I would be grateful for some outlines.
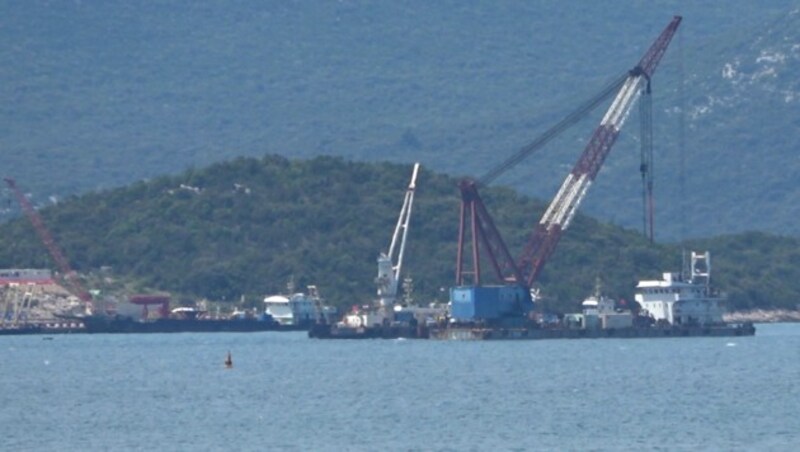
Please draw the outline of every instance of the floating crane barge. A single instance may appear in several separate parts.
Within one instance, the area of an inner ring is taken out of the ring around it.
[[[693,259],[691,275],[665,274],[661,281],[641,281],[637,287],[637,302],[646,309],[635,313],[619,310],[599,293],[584,302],[583,313],[569,315],[555,322],[545,320],[535,309],[534,284],[570,223],[616,140],[635,102],[642,96],[643,156],[642,170],[645,198],[645,219],[650,219],[649,236],[652,242],[652,198],[652,178],[646,173],[652,151],[644,149],[651,141],[650,81],[682,19],[676,15],[654,42],[636,66],[530,144],[479,179],[464,179],[459,185],[462,197],[456,268],[456,285],[450,289],[450,308],[447,314],[433,323],[394,324],[385,319],[383,323],[360,324],[356,330],[338,330],[327,326],[309,331],[310,337],[373,338],[413,337],[417,338],[482,340],[496,339],[621,338],[714,336],[746,336],[756,334],[753,324],[725,324],[722,320],[722,300],[711,292],[708,279],[710,264],[707,252],[703,261]],[[478,186],[488,184],[586,115],[616,92],[615,97],[577,162],[565,180],[532,233],[519,258],[513,259],[479,194]],[[490,265],[499,283],[487,286],[482,279],[481,263]],[[706,272],[695,272],[695,262],[705,266]]]
[[[514,326],[504,319],[494,323],[469,325],[459,322],[434,328],[428,332],[430,338],[458,340],[621,338],[717,337],[722,336],[751,336],[755,334],[755,326],[751,323],[727,324],[722,319],[724,299],[710,286],[710,253],[692,253],[689,274],[677,273],[664,273],[661,279],[639,281],[636,290],[635,299],[640,309],[637,313],[619,307],[611,300],[603,296],[598,288],[594,295],[584,300],[582,313],[566,315],[557,322],[546,321],[538,316],[532,316],[522,325]]]
[[[710,261],[708,253],[692,255],[692,273],[684,280],[683,275],[665,274],[662,281],[641,281],[637,287],[637,303],[646,309],[635,313],[618,309],[599,293],[584,302],[583,313],[569,315],[557,322],[544,321],[534,308],[534,284],[571,221],[614,144],[633,105],[639,97],[644,97],[642,112],[643,135],[650,136],[650,81],[681,21],[677,15],[662,32],[635,67],[541,137],[477,181],[465,180],[460,183],[462,202],[455,287],[450,288],[450,319],[429,331],[429,337],[437,339],[522,339],[676,337],[697,336],[744,336],[756,334],[753,324],[725,324],[722,320],[722,300],[711,292],[709,283]],[[478,183],[487,184],[593,109],[615,91],[616,95],[581,155],[541,218],[518,259],[513,260],[478,192]],[[481,249],[501,284],[492,286],[483,285],[481,276]],[[468,230],[471,230],[471,269],[464,262]],[[648,163],[644,160],[649,153],[643,148],[643,179],[646,193],[652,186],[645,174]],[[652,201],[645,198],[646,217],[652,218]],[[652,241],[652,222],[649,233]]]

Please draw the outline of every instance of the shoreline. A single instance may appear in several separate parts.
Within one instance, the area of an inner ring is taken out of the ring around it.
[[[723,316],[724,322],[737,323],[742,322],[765,323],[800,322],[800,310],[795,310],[777,309],[773,310],[755,309],[754,310],[730,312]]]

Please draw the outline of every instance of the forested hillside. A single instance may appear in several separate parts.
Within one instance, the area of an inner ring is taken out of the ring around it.
[[[27,186],[39,206],[73,194],[115,187],[240,156],[276,154],[297,158],[328,155],[363,161],[421,162],[428,168],[454,175],[477,175],[527,143],[636,62],[675,13],[685,18],[654,79],[656,163],[657,235],[662,242],[755,230],[800,235],[797,149],[800,145],[798,67],[800,63],[800,17],[796,0],[706,2],[671,0],[641,2],[459,1],[381,1],[367,0],[283,2],[182,0],[162,2],[28,0],[2,3],[0,46],[0,171]],[[639,228],[641,214],[637,112],[636,108],[582,208],[591,215],[629,228]],[[541,199],[550,199],[599,120],[599,111],[497,182]],[[14,213],[0,206],[2,221]]]
[[[257,300],[270,293],[282,292],[290,278],[300,287],[315,283],[329,301],[344,306],[368,302],[373,298],[377,255],[387,249],[411,171],[410,165],[350,162],[340,158],[320,157],[309,160],[291,160],[278,156],[241,158],[120,188],[74,197],[40,212],[77,271],[136,282],[141,290],[167,290],[181,297],[206,297],[216,300]],[[578,214],[541,277],[541,289],[546,307],[563,311],[576,309],[582,299],[591,293],[598,277],[610,296],[631,299],[636,280],[680,269],[680,246],[651,245],[638,234]],[[722,237],[689,244],[686,249],[711,250],[715,285],[729,293],[732,307],[794,307],[800,294],[800,250],[796,239],[751,233]],[[415,298],[421,302],[445,301],[454,277],[459,201],[456,179],[423,168],[419,177],[406,254],[406,275],[414,278]],[[481,192],[513,254],[517,254],[543,209],[543,204],[504,188],[489,188]],[[23,217],[0,226],[0,267],[52,267],[51,261],[28,223]]]

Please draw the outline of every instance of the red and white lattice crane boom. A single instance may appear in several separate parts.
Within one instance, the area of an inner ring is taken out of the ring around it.
[[[91,310],[91,305],[92,297],[82,286],[76,274],[72,269],[68,261],[48,230],[39,214],[22,191],[18,187],[15,180],[11,178],[5,178],[4,180],[14,194],[19,204],[33,226],[37,234],[61,272],[64,280],[72,294],[76,296],[85,303],[87,308]]]
[[[499,279],[506,283],[532,287],[563,233],[567,228],[614,143],[633,105],[644,88],[649,89],[650,79],[664,54],[681,21],[681,17],[675,16],[652,45],[636,67],[604,88],[600,93],[565,118],[532,143],[521,150],[478,180],[464,179],[459,186],[462,198],[456,273],[456,285],[462,286],[467,284],[467,278],[471,276],[472,285],[481,286],[480,251],[485,251],[489,261]],[[615,98],[574,167],[565,180],[530,237],[519,258],[514,261],[478,193],[478,186],[487,184],[518,163],[586,115],[616,92]],[[467,234],[471,229],[471,268],[465,265]]]
[[[643,89],[649,89],[649,82],[678,27],[682,17],[676,16],[665,29],[652,45],[636,67],[630,71],[626,80],[590,140],[579,159],[553,199],[527,243],[517,263],[525,278],[528,286],[532,285],[540,273],[547,260],[552,254],[563,232],[568,226],[614,144],[631,109]]]

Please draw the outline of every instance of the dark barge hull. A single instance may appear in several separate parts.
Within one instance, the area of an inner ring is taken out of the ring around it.
[[[6,327],[0,328],[0,336],[11,335],[29,335],[38,334],[43,335],[68,334],[85,333],[85,329],[83,324],[79,322],[51,322],[49,323],[30,324],[16,327]]]
[[[586,329],[524,327],[513,328],[457,326],[425,328],[397,327],[345,328],[328,325],[314,325],[308,333],[310,338],[327,339],[395,339],[400,338],[450,340],[532,340],[557,339],[640,338],[701,337],[722,337],[751,336],[755,335],[755,326],[751,323],[725,325],[682,327],[638,327],[590,330]]]
[[[324,339],[397,339],[401,338],[408,339],[427,339],[429,336],[429,330],[421,326],[397,325],[378,326],[366,328],[344,327],[326,324],[317,324],[312,326],[308,333],[309,338]]]
[[[171,333],[194,332],[251,332],[274,331],[307,331],[310,325],[283,325],[275,321],[254,319],[160,319],[145,321],[140,321],[129,318],[95,316],[82,318],[86,332],[91,334],[100,333]]]
[[[0,336],[9,335],[21,335],[38,334],[42,334],[43,332],[41,327],[37,325],[28,325],[19,327],[0,328]]]
[[[589,339],[612,338],[659,338],[682,337],[718,337],[755,336],[755,326],[751,323],[744,324],[707,326],[677,327],[636,327],[609,329],[598,329],[594,330],[582,329],[554,328],[497,328],[475,327],[451,327],[432,329],[429,338],[443,340],[527,340],[550,339]]]

